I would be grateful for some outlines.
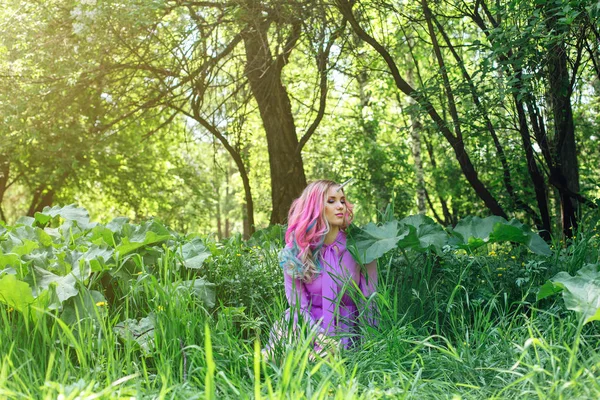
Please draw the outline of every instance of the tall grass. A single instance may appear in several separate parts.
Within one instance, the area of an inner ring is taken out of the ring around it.
[[[189,278],[173,273],[168,256],[158,265],[138,265],[143,272],[112,304],[98,304],[96,316],[68,326],[57,311],[43,312],[35,321],[5,307],[0,307],[0,398],[79,399],[124,398],[199,399],[229,398],[240,399],[483,399],[519,398],[526,399],[594,399],[600,397],[600,385],[596,378],[600,364],[597,348],[600,336],[596,324],[583,325],[577,314],[565,311],[560,302],[538,305],[532,302],[530,292],[525,290],[516,298],[506,295],[495,279],[494,261],[489,257],[440,258],[426,255],[403,254],[380,260],[380,287],[375,299],[379,312],[378,326],[362,326],[360,342],[353,348],[328,358],[312,360],[310,335],[284,346],[277,360],[266,360],[259,351],[268,338],[269,327],[280,318],[287,306],[281,292],[275,299],[268,295],[263,302],[255,287],[245,287],[243,295],[258,303],[254,310],[227,304],[209,310],[191,291],[182,288],[181,282]],[[279,268],[272,250],[265,250],[259,267],[275,272]],[[144,317],[153,322],[149,332],[134,332],[130,327],[140,323]],[[220,257],[232,257],[231,263],[241,263],[236,247],[228,256],[226,251]],[[569,256],[579,258],[572,263],[580,263],[580,249]],[[475,284],[487,289],[478,293]]]

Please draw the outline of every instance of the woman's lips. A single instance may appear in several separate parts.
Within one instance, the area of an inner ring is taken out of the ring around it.
[[[339,213],[337,214],[336,215],[336,216],[341,218],[342,217],[345,215],[343,213]]]

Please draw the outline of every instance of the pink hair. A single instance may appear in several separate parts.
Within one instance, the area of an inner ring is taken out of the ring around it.
[[[303,281],[310,282],[319,271],[318,267],[320,252],[324,239],[330,228],[324,214],[326,196],[330,188],[340,184],[329,180],[318,180],[309,183],[300,196],[291,205],[288,217],[288,227],[285,235],[286,247],[298,249],[297,258],[303,263]],[[348,228],[353,219],[353,205],[346,200],[346,212],[342,229]]]

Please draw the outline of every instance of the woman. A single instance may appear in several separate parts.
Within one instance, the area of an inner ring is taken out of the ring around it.
[[[368,264],[364,273],[346,247],[346,230],[353,218],[353,205],[346,200],[342,185],[328,180],[319,180],[309,184],[298,199],[294,201],[290,209],[288,219],[288,228],[285,235],[286,247],[279,253],[279,260],[284,272],[285,290],[290,309],[286,313],[286,322],[295,329],[299,318],[303,319],[316,334],[315,351],[322,355],[328,351],[334,351],[339,345],[348,348],[352,341],[351,335],[359,317],[365,310],[369,322],[373,324],[373,309],[365,309],[365,299],[375,292],[377,283],[377,271],[376,262]],[[350,296],[357,287],[363,296]],[[277,337],[282,334],[281,329],[276,329]]]

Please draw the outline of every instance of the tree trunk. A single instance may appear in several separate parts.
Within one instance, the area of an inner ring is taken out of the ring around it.
[[[45,185],[40,185],[35,191],[29,208],[26,215],[34,218],[36,212],[40,212],[43,211],[44,207],[52,205],[55,193],[55,189],[47,189]]]
[[[243,33],[243,39],[247,59],[245,68],[252,92],[257,102],[266,135],[269,155],[271,186],[272,213],[270,223],[282,223],[286,220],[289,208],[293,200],[297,198],[306,185],[306,181],[301,153],[296,151],[299,143],[296,132],[289,96],[281,80],[282,69],[287,61],[288,53],[273,59],[269,44],[268,31],[269,25],[263,18],[258,8],[250,1],[248,16],[252,28]],[[300,34],[299,27],[293,29],[289,42],[289,52]]]
[[[532,182],[534,186],[538,207],[542,221],[542,225],[537,227],[540,229],[540,235],[547,241],[551,239],[551,230],[550,215],[548,206],[547,189],[546,184],[537,164],[535,157],[525,113],[523,103],[519,98],[518,93],[513,93],[513,97],[518,116],[519,126],[519,131],[522,139],[527,161],[527,168]]]
[[[550,89],[549,94],[553,113],[554,127],[554,140],[557,165],[564,180],[565,185],[569,192],[576,193],[580,191],[578,166],[573,115],[571,104],[571,89],[565,45],[561,40],[548,50],[548,77]],[[577,227],[576,215],[579,204],[576,198],[572,197],[561,189],[561,212],[563,233],[568,237],[572,237]]]
[[[421,154],[421,137],[422,125],[418,114],[415,109],[416,104],[413,98],[409,98],[409,103],[411,107],[411,111],[409,112],[410,122],[410,130],[412,145],[411,147],[414,165],[416,181],[417,207],[418,213],[422,214],[426,214],[426,195],[424,175],[423,164]],[[414,72],[412,66],[409,65],[407,72],[407,82],[414,87]]]
[[[0,153],[0,220],[6,222],[6,217],[4,213],[2,205],[3,203],[4,196],[8,187],[8,181],[10,173],[10,164],[8,158],[4,155]]]
[[[455,225],[455,219],[454,217],[455,213],[451,213],[448,207],[447,201],[442,195],[439,190],[437,181],[434,176],[434,187],[438,195],[438,198],[442,207],[442,211],[444,216],[443,225],[446,226],[451,225]],[[434,149],[432,143],[427,140],[427,136],[423,136],[424,141],[432,168],[433,171],[437,168],[437,164],[435,158]],[[433,211],[433,205],[431,200],[427,191],[425,190],[426,199]]]

